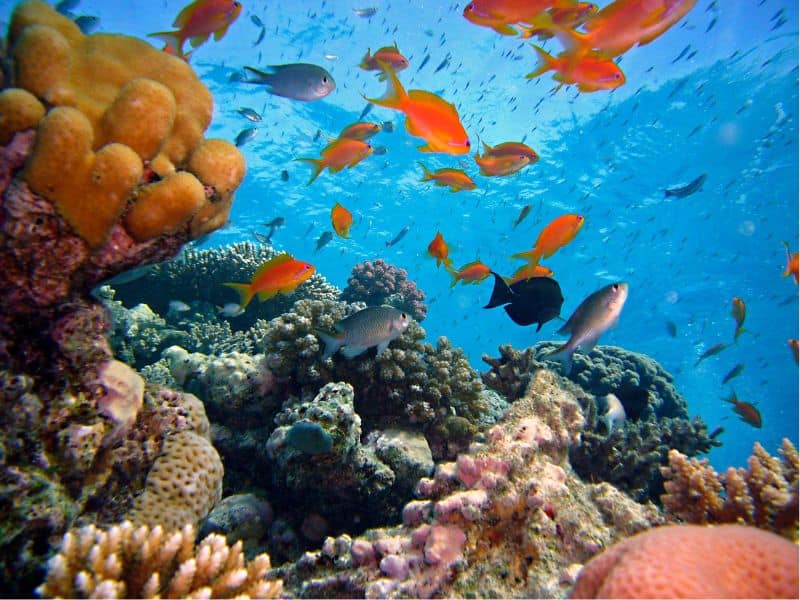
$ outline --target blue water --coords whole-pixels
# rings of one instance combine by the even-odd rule
[[[573,88],[555,89],[548,75],[529,82],[523,77],[537,64],[533,51],[522,41],[470,24],[461,15],[464,3],[407,1],[245,2],[244,12],[221,41],[207,43],[194,52],[192,63],[214,95],[217,107],[207,136],[231,139],[251,124],[234,111],[245,105],[265,114],[256,138],[243,147],[249,172],[236,197],[230,225],[203,242],[212,247],[251,238],[265,221],[283,215],[287,224],[274,235],[276,246],[312,263],[333,283],[343,288],[354,264],[379,257],[405,269],[428,296],[429,312],[423,325],[431,342],[443,334],[466,351],[475,369],[484,370],[481,355],[497,356],[500,343],[523,348],[540,340],[559,339],[556,320],[539,332],[514,325],[501,310],[484,311],[491,285],[449,287],[450,279],[424,252],[437,231],[442,231],[457,266],[479,258],[505,275],[522,264],[507,257],[530,247],[545,224],[565,212],[583,213],[587,222],[573,243],[547,261],[566,296],[562,313],[567,317],[585,296],[613,280],[627,280],[631,292],[618,325],[600,341],[650,355],[675,375],[677,388],[711,428],[724,425],[723,446],[710,454],[715,468],[743,465],[756,440],[774,454],[782,437],[798,440],[798,370],[786,342],[798,336],[798,288],[791,279],[780,277],[786,262],[782,240],[798,248],[798,7],[796,1],[701,1],[685,19],[649,45],[628,51],[620,61],[628,82],[616,91],[580,94]],[[424,142],[405,133],[402,114],[376,107],[366,119],[395,122],[397,129],[372,139],[389,150],[335,176],[326,172],[308,188],[309,167],[293,158],[318,155],[326,140],[357,119],[367,96],[381,96],[385,86],[357,66],[365,51],[396,42],[412,65],[399,76],[405,87],[434,91],[455,104],[474,145],[524,139],[542,158],[511,178],[482,178],[471,158],[420,154],[415,148]],[[321,64],[333,74],[338,88],[323,101],[307,104],[267,95],[261,87],[227,81],[234,69],[300,61]],[[74,12],[101,17],[99,30],[139,36],[168,28],[185,1],[82,1]],[[478,190],[455,194],[420,182],[419,159],[430,168],[462,166],[476,179]],[[722,399],[732,388],[719,382],[740,361],[746,369],[732,384],[740,399],[758,404],[765,422],[761,431],[741,422]],[[313,255],[316,238],[330,228],[329,211],[337,200],[357,215],[350,239],[337,239]],[[700,353],[717,342],[732,342],[734,323],[730,314],[732,296],[744,298],[748,311],[745,332],[737,345],[693,368]],[[663,189],[687,183],[705,172],[707,179],[701,192],[682,199],[664,199]],[[259,32],[250,15],[257,15],[268,27],[264,40],[254,48]],[[530,216],[516,229],[511,226],[525,203],[533,205]],[[365,20],[351,10],[375,5],[378,14]],[[396,246],[385,245],[406,224],[411,232]],[[6,20],[14,3],[1,0],[0,18]],[[667,320],[678,326],[676,338],[667,334]],[[561,46],[551,41],[544,46],[555,53]],[[448,55],[449,65],[434,72]]]

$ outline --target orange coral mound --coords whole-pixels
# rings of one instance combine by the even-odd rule
[[[694,525],[672,525],[649,530],[620,542],[594,558],[584,566],[571,593],[570,598],[731,598],[798,598],[798,546],[775,534],[752,527],[737,525],[707,527]]]

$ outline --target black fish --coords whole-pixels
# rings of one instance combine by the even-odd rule
[[[365,116],[370,113],[374,105],[370,103],[368,103],[362,111],[359,116],[359,121],[364,119]]]
[[[279,227],[285,224],[285,218],[281,216],[278,216],[270,221],[270,222],[264,224],[265,227],[272,228]]]
[[[385,243],[387,247],[393,246],[403,239],[410,229],[410,226],[404,226],[398,233],[393,240],[386,242]]]
[[[333,233],[329,231],[324,231],[317,240],[316,245],[314,252],[315,253],[321,249],[333,239]]]
[[[541,329],[543,324],[559,316],[564,299],[558,282],[551,278],[545,277],[532,278],[519,281],[509,286],[503,278],[495,272],[491,272],[495,279],[495,283],[489,303],[483,308],[492,308],[503,305],[507,313],[516,324],[524,326],[538,323],[537,332]]]
[[[665,198],[673,196],[680,198],[686,197],[700,190],[706,178],[706,174],[702,174],[694,180],[685,186],[674,188],[664,190]]]
[[[282,169],[280,176],[281,180],[285,182],[289,180],[289,175],[288,171],[284,169],[283,171]]]

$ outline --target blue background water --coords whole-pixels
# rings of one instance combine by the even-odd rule
[[[203,242],[210,247],[251,238],[264,222],[283,215],[287,224],[274,235],[276,246],[313,263],[326,278],[343,288],[354,264],[379,257],[405,269],[428,296],[429,312],[424,324],[430,341],[443,334],[467,352],[474,367],[482,370],[481,354],[497,356],[500,343],[522,348],[544,339],[559,339],[556,320],[539,332],[514,325],[501,310],[484,311],[491,285],[449,287],[450,279],[424,252],[437,231],[442,231],[457,266],[479,258],[505,275],[522,264],[507,257],[530,247],[545,224],[566,211],[582,213],[587,221],[575,241],[547,261],[565,292],[564,317],[587,295],[611,281],[625,279],[631,292],[618,326],[600,340],[652,356],[671,372],[692,413],[726,429],[710,460],[718,469],[744,463],[757,439],[773,454],[783,436],[798,439],[798,370],[786,342],[798,336],[798,288],[791,279],[780,276],[785,264],[783,240],[798,248],[798,75],[797,2],[772,0],[701,1],[683,21],[649,45],[628,51],[620,61],[628,82],[613,93],[578,94],[573,87],[556,91],[549,74],[530,82],[523,77],[536,65],[534,52],[523,42],[468,23],[461,15],[464,3],[407,1],[244,1],[244,12],[221,42],[210,42],[197,49],[191,62],[215,96],[215,117],[207,135],[231,140],[250,124],[235,111],[243,105],[264,113],[256,138],[243,147],[249,172],[237,194],[230,225]],[[478,138],[491,144],[523,140],[539,152],[540,162],[509,178],[482,178],[471,158],[421,154],[415,149],[423,142],[404,133],[402,114],[376,107],[366,120],[395,122],[397,129],[372,139],[389,150],[335,176],[326,172],[308,188],[309,167],[293,158],[318,155],[326,140],[357,119],[366,96],[381,96],[385,86],[357,66],[365,51],[395,42],[412,63],[399,77],[406,88],[431,90],[455,103],[475,148]],[[234,69],[299,61],[321,64],[333,74],[338,88],[321,102],[307,104],[267,95],[261,87],[227,81]],[[74,12],[101,17],[99,30],[141,36],[168,28],[185,1],[83,1]],[[420,182],[419,159],[430,168],[462,166],[476,179],[478,190],[456,194]],[[739,421],[721,397],[730,395],[731,385],[721,386],[722,377],[739,361],[747,367],[732,383],[740,399],[758,403],[765,423],[761,431]],[[330,227],[329,210],[337,200],[357,215],[350,239],[337,238],[314,255],[315,240]],[[693,367],[701,352],[717,342],[732,342],[734,323],[730,314],[733,295],[747,302],[747,331],[737,345]],[[684,199],[664,199],[663,189],[687,183],[704,172],[708,176],[702,191]],[[511,226],[525,203],[534,206],[529,217],[514,230]],[[265,40],[254,46],[260,31],[249,16],[256,15],[267,25]],[[385,245],[406,224],[411,232],[396,246]],[[352,8],[377,7],[373,18],[357,17]],[[6,22],[14,3],[1,0],[0,17]],[[667,333],[667,320],[677,324],[676,338]],[[560,44],[551,41],[544,46],[557,53]],[[449,55],[449,65],[434,72]]]

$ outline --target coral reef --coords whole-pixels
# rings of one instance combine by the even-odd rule
[[[266,534],[274,518],[274,512],[270,503],[252,494],[236,494],[222,499],[207,516],[203,522],[198,535],[202,538],[211,533],[216,533],[225,535],[229,545],[241,540],[246,554],[250,554],[260,543]]]
[[[737,525],[710,527],[691,525],[673,525],[656,528],[636,535],[613,546],[591,560],[581,571],[570,598],[792,598],[798,595],[798,546],[776,535],[753,527]]]
[[[573,474],[566,459],[568,447],[578,443],[584,419],[573,395],[560,386],[558,377],[542,369],[535,374],[524,397],[517,400],[502,419],[485,433],[483,442],[475,444],[454,462],[438,464],[432,478],[421,478],[416,489],[417,499],[404,506],[402,526],[369,530],[355,539],[347,535],[326,538],[321,551],[307,553],[294,564],[277,569],[289,592],[304,597],[563,597],[574,579],[577,568],[603,547],[661,522],[656,507],[639,505],[607,484],[586,484]]]
[[[356,265],[353,269],[346,288],[342,292],[341,299],[349,303],[362,302],[369,306],[391,305],[408,313],[419,322],[425,319],[427,308],[424,302],[425,295],[408,276],[407,271],[389,264],[381,258],[373,261],[366,261]]]
[[[612,346],[599,346],[587,354],[575,354],[572,372],[564,379],[564,385],[570,385],[580,403],[587,421],[581,444],[570,449],[570,462],[575,471],[586,480],[609,482],[641,501],[648,499],[657,502],[663,490],[663,481],[659,468],[666,465],[669,450],[674,448],[691,456],[707,452],[719,442],[708,433],[706,424],[698,417],[690,420],[687,404],[672,384],[672,377],[649,357]],[[551,369],[555,363],[544,358],[558,346],[551,342],[542,342],[520,352],[507,345],[500,346],[500,358],[482,357],[492,368],[481,375],[484,383],[514,401],[539,369]],[[597,404],[611,392],[621,401],[627,416],[623,425],[610,431],[598,411]]]
[[[59,553],[50,560],[46,581],[36,590],[42,597],[129,598],[176,598],[185,597],[208,598],[279,598],[283,588],[280,581],[265,579],[271,566],[268,554],[261,554],[246,562],[240,541],[229,547],[223,535],[211,534],[195,545],[195,528],[189,525],[173,532],[166,532],[159,526],[152,528],[142,526],[137,528],[128,521],[103,530],[91,525],[65,535]]]
[[[781,458],[772,456],[756,441],[747,469],[730,467],[725,473],[719,474],[708,464],[708,460],[690,459],[676,450],[669,452],[669,465],[661,468],[665,481],[666,492],[661,498],[665,513],[670,518],[696,524],[743,523],[780,534],[795,542],[798,538],[798,452],[788,439],[784,439],[780,450]]]

